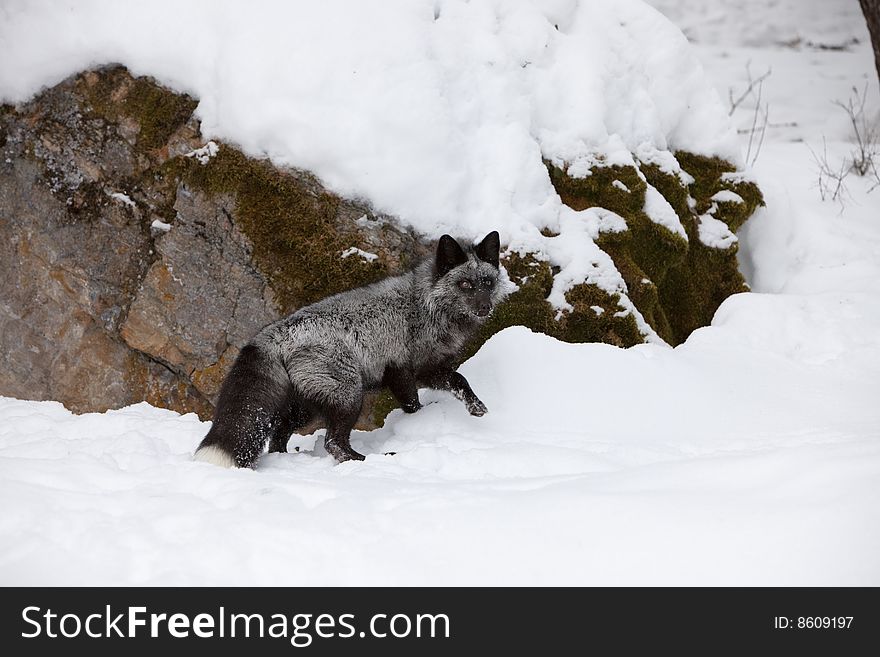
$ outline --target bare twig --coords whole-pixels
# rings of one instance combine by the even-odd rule
[[[817,166],[817,187],[822,201],[831,200],[839,203],[842,211],[844,207],[846,199],[850,197],[845,181],[852,169],[846,158],[836,168],[829,163],[826,140],[823,136],[823,149],[820,157],[808,144],[807,146]]]
[[[772,73],[770,67],[763,75],[753,79],[750,67],[750,62],[746,62],[746,73],[748,81],[746,88],[739,96],[735,98],[733,89],[729,88],[729,99],[730,105],[729,116],[733,115],[747,99],[753,99],[754,107],[751,118],[751,128],[737,131],[741,134],[748,134],[748,143],[746,157],[746,161],[749,166],[754,166],[759,156],[769,122],[769,104],[763,101],[763,83]]]
[[[855,139],[855,148],[851,154],[851,168],[860,176],[870,176],[878,182],[870,188],[874,190],[880,182],[880,178],[877,174],[876,160],[880,157],[880,137],[877,126],[872,124],[866,115],[864,110],[867,97],[867,83],[861,92],[854,86],[852,90],[852,94],[845,105],[842,101],[834,101],[834,103],[848,114]]]
[[[880,160],[880,127],[870,121],[864,112],[867,96],[867,84],[861,92],[855,87],[846,103],[838,100],[832,102],[847,113],[853,132],[855,143],[848,157],[843,158],[838,166],[831,165],[828,158],[826,141],[823,136],[823,150],[821,156],[809,148],[817,167],[817,185],[822,201],[828,199],[839,202],[842,210],[846,198],[850,197],[845,181],[851,173],[869,179],[870,185],[867,194],[880,187],[880,170],[877,165]]]
[[[746,63],[746,70],[748,81],[748,85],[741,95],[734,99],[734,92],[733,88],[729,88],[729,97],[730,107],[728,116],[732,116],[739,106],[748,98],[753,95],[755,88],[763,83],[772,73],[771,67],[764,74],[753,80],[750,69],[750,61]]]
[[[749,166],[754,166],[759,154],[764,138],[769,118],[769,107],[766,103],[762,108],[761,100],[762,102],[763,79],[757,84],[757,95],[748,144],[746,159]],[[752,148],[756,131],[760,131],[760,136],[753,155],[752,154]],[[763,113],[763,119],[759,128],[758,121],[759,113]]]

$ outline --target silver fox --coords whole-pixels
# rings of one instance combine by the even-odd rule
[[[366,458],[350,446],[350,433],[360,413],[365,392],[386,386],[409,414],[421,409],[418,386],[450,391],[463,402],[471,415],[481,416],[488,411],[462,375],[454,370],[455,358],[505,294],[499,282],[499,233],[493,230],[477,245],[464,248],[448,234],[440,238],[435,256],[408,273],[326,298],[265,327],[242,349],[221,388],[212,426],[193,458],[229,467],[251,467],[268,443],[271,452],[284,452],[291,433],[321,418],[326,425],[325,448],[338,462]]]

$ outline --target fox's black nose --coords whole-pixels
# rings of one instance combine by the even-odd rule
[[[488,304],[480,304],[477,310],[477,316],[484,317],[488,316],[491,310],[491,306]]]

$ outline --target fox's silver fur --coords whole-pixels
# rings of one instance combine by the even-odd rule
[[[419,385],[449,390],[463,401],[471,414],[482,415],[487,411],[463,377],[453,369],[459,353],[504,294],[498,282],[498,232],[492,232],[477,245],[463,249],[452,237],[442,236],[435,257],[410,272],[323,299],[263,328],[242,351],[223,385],[211,429],[197,451],[194,458],[222,465],[251,466],[269,441],[271,451],[286,451],[286,443],[292,432],[320,416],[327,424],[325,447],[337,460],[364,459],[349,445],[349,434],[360,412],[365,392],[387,386],[408,413],[420,409],[417,390]]]

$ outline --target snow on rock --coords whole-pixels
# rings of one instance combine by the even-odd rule
[[[0,72],[0,99],[18,103],[66,76],[100,62],[118,62],[200,99],[197,111],[204,134],[238,143],[251,155],[269,155],[276,162],[311,170],[341,194],[364,197],[431,236],[453,231],[476,238],[502,225],[504,241],[524,239],[527,225],[541,222],[532,209],[552,194],[540,157],[567,162],[598,156],[613,159],[645,145],[665,151],[678,149],[739,160],[739,147],[724,110],[683,35],[671,22],[639,0],[610,0],[541,2],[498,0],[476,3],[454,0],[331,1],[307,5],[275,1],[256,4],[159,1],[132,7],[99,0],[78,1],[75,11],[62,11],[53,3],[35,6],[19,0],[6,4],[0,35],[9,56]]]
[[[125,205],[129,207],[136,207],[135,203],[127,194],[120,192],[115,192],[108,194],[111,199],[112,198],[121,202]]]
[[[698,228],[700,240],[703,244],[709,247],[719,249],[727,249],[738,242],[736,235],[732,233],[724,222],[715,218],[711,212],[699,216],[699,221]]]
[[[677,214],[670,204],[657,189],[650,185],[647,185],[645,196],[644,212],[650,219],[686,241],[688,240],[687,234]]]
[[[641,0],[491,0],[475,3],[459,0],[332,0],[312,5],[279,2],[177,3],[163,0],[132,8],[101,0],[84,0],[72,11],[14,0],[6,5],[0,38],[10,45],[10,65],[0,68],[0,100],[20,102],[75,71],[113,61],[198,100],[196,113],[206,145],[185,154],[204,165],[217,156],[219,139],[251,156],[316,174],[321,184],[345,199],[365,199],[378,214],[388,215],[428,239],[447,233],[473,240],[498,229],[505,247],[549,261],[556,279],[549,300],[556,310],[571,310],[565,294],[582,282],[618,296],[646,339],[675,337],[659,323],[652,328],[630,298],[615,260],[594,255],[593,231],[567,230],[565,239],[550,242],[547,234],[570,220],[570,209],[547,174],[548,163],[574,179],[590,178],[593,171],[615,167],[636,172],[638,183],[625,176],[607,188],[630,195],[634,213],[639,211],[643,192],[641,162],[677,176],[685,187],[695,180],[678,165],[674,152],[720,157],[741,166],[740,146],[725,109],[686,38],[675,25]],[[643,203],[649,216],[681,237],[688,237],[668,202],[652,189]],[[709,322],[710,308],[698,323]],[[610,204],[594,197],[592,205]]]
[[[356,247],[350,247],[342,252],[340,256],[342,258],[347,258],[353,255],[357,255],[365,261],[370,262],[377,260],[379,256],[376,254],[367,252]]]
[[[208,141],[203,147],[190,151],[183,156],[188,157],[194,157],[199,163],[203,165],[208,163],[212,157],[216,156],[219,151],[219,145],[213,141]]]
[[[18,103],[78,70],[112,61],[200,99],[196,112],[204,135],[238,144],[251,156],[269,156],[275,163],[312,171],[337,194],[364,199],[430,238],[450,233],[476,239],[495,229],[513,249],[546,253],[541,228],[557,224],[564,209],[547,176],[544,160],[567,165],[570,176],[585,176],[593,165],[633,164],[632,151],[666,153],[679,149],[740,162],[739,146],[723,107],[684,36],[671,22],[640,0],[536,1],[395,0],[366,2],[342,0],[305,4],[281,2],[235,3],[157,1],[133,6],[98,0],[84,0],[72,11],[14,0],[6,4],[0,30],[7,57],[0,71],[0,100]],[[217,151],[215,143],[189,154],[203,162]],[[573,243],[561,259],[570,262],[587,247]]]
[[[741,204],[745,202],[742,197],[734,191],[726,189],[720,190],[710,197],[710,200],[719,203],[734,203]]]

